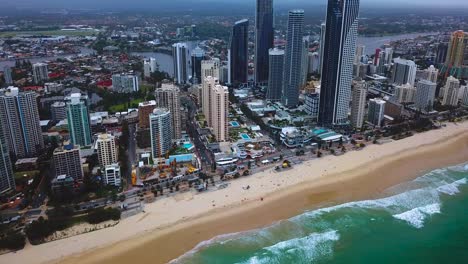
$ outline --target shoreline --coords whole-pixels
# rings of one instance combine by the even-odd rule
[[[304,162],[291,170],[279,173],[275,173],[270,170],[231,182],[230,188],[199,195],[181,194],[173,198],[167,198],[145,206],[145,214],[140,214],[124,220],[117,226],[67,239],[58,243],[53,242],[33,247],[29,246],[15,254],[11,253],[0,257],[7,262],[18,263],[63,263],[67,264],[80,263],[129,263],[137,259],[142,263],[166,263],[191,250],[201,242],[223,234],[239,232],[265,227],[273,223],[299,214],[305,211],[321,207],[369,198],[385,196],[382,192],[390,187],[413,179],[433,169],[462,163],[468,161],[468,121],[457,125],[451,124],[444,128],[419,134],[409,138],[380,145],[367,146],[364,150],[351,152],[339,157],[328,156],[318,160]],[[251,185],[251,190],[242,190],[242,186]]]

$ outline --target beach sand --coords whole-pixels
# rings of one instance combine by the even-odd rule
[[[176,198],[166,198],[145,206],[145,212],[124,220],[117,226],[78,236],[37,246],[28,246],[21,251],[0,256],[0,263],[63,263],[67,264],[110,263],[114,264],[127,263],[166,263],[191,250],[199,243],[219,235],[259,228],[315,208],[351,201],[385,196],[384,190],[399,183],[413,179],[433,169],[462,163],[468,161],[468,122],[457,124],[450,124],[445,128],[418,134],[412,137],[382,145],[371,145],[360,151],[354,151],[338,157],[329,156],[316,160],[305,162],[287,171],[277,173],[270,170],[230,182],[230,186],[226,189],[195,195],[182,194]],[[242,189],[247,185],[251,186],[249,190]]]

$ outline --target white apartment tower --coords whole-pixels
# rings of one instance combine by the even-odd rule
[[[163,83],[161,88],[155,90],[155,95],[156,107],[161,108],[165,108],[169,110],[171,114],[172,120],[171,125],[172,123],[172,139],[181,139],[181,121],[180,100],[179,95],[180,91],[178,87],[173,84]]]
[[[416,93],[416,88],[408,83],[407,84],[401,85],[396,86],[395,93],[395,99],[400,103],[407,103],[414,102],[414,98]]]
[[[367,86],[365,81],[358,81],[354,83],[352,94],[351,119],[351,123],[354,127],[358,128],[362,128],[364,121],[366,101],[367,91]]]
[[[420,80],[417,84],[415,99],[415,108],[421,111],[428,112],[432,111],[435,98],[436,88],[437,84],[426,80]]]
[[[445,87],[443,89],[443,98],[442,105],[457,106],[458,104],[458,95],[460,87],[460,81],[454,77],[450,75],[447,79]]]
[[[211,112],[211,118],[213,131],[216,138],[218,142],[226,142],[229,138],[228,129],[229,97],[229,92],[227,86],[215,85],[211,90],[211,97],[213,101],[211,105],[212,109]]]
[[[109,134],[99,134],[97,139],[96,142],[96,146],[98,157],[99,163],[101,167],[105,167],[107,166],[118,162],[118,151],[116,143],[116,140],[114,136]]]
[[[413,86],[415,85],[415,81],[416,77],[417,67],[414,61],[401,59],[402,58],[395,58],[394,63],[392,71],[393,72],[392,79],[392,83],[399,85],[407,84],[408,83]]]
[[[212,126],[212,118],[211,120],[212,115],[211,112],[213,108],[212,107],[213,102],[211,90],[217,85],[219,85],[219,82],[217,78],[210,76],[209,76],[204,79],[202,86],[202,107],[203,113],[208,124],[208,126]]]
[[[171,112],[166,109],[162,108],[156,108],[150,116],[149,115],[150,124],[151,146],[153,159],[163,158],[167,155],[170,150],[172,146],[172,121]]]

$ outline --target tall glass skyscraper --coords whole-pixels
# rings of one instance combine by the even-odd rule
[[[67,118],[70,136],[71,141],[74,145],[78,145],[82,147],[91,145],[91,141],[90,122],[88,109],[86,101],[88,96],[83,96],[79,93],[74,93],[65,99],[67,105],[66,109],[67,113]]]
[[[231,84],[238,85],[247,82],[248,78],[248,33],[249,21],[246,19],[242,19],[244,20],[237,21],[233,27],[231,36],[229,60],[231,76]]]
[[[274,49],[270,49],[269,54],[270,58],[269,59],[269,77],[267,93],[267,100],[274,101],[280,101],[282,92],[283,81],[284,67],[284,50],[279,49],[275,48]]]
[[[301,75],[303,48],[303,39],[304,17],[304,10],[291,10],[289,13],[287,29],[287,43],[285,51],[284,72],[283,78],[284,78],[282,93],[282,103],[288,107],[292,107],[297,106],[299,99],[299,90],[301,82]]]
[[[256,11],[256,25],[255,36],[256,40],[255,47],[255,79],[256,83],[264,83],[268,81],[269,71],[268,73],[269,61],[269,54],[268,56],[269,49],[273,48],[274,35],[273,24],[273,0],[257,0]]]
[[[11,162],[9,154],[9,150],[7,145],[7,141],[5,136],[5,132],[2,126],[2,122],[0,122],[0,194],[15,189],[15,184],[13,175]]]
[[[34,157],[38,155],[44,146],[37,103],[37,95],[33,92],[19,92],[18,87],[10,87],[0,92],[0,114],[3,127],[5,133],[4,135],[8,143],[9,151],[14,154],[17,158]]]
[[[359,0],[328,0],[327,14],[326,19],[325,43],[323,53],[323,64],[321,86],[321,91],[319,113],[319,125],[328,126],[347,124],[348,120],[349,105],[351,98],[351,89],[353,69],[353,63],[355,54],[357,37],[359,6]]]

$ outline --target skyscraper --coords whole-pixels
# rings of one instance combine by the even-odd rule
[[[221,76],[221,63],[219,59],[218,58],[214,58],[210,60],[203,60],[201,63],[201,83],[203,83],[205,79],[209,76],[213,77],[219,80]]]
[[[69,142],[65,142],[64,146],[56,148],[53,153],[53,158],[56,177],[59,176],[65,175],[72,178],[77,181],[81,181],[83,178],[83,172],[81,162],[81,158],[79,146],[75,146]]]
[[[200,47],[196,47],[192,52],[191,57],[192,63],[192,72],[191,70],[192,76],[192,83],[197,84],[201,83],[201,74],[202,68],[201,64],[204,59],[205,53]]]
[[[38,107],[36,99],[37,95],[33,92],[19,92],[18,87],[10,87],[0,92],[0,113],[4,131],[7,140],[10,152],[15,154],[17,158],[32,157],[37,156],[44,145],[40,123]]]
[[[170,111],[172,120],[171,124],[172,126],[172,139],[181,139],[181,121],[180,104],[180,100],[179,95],[180,91],[178,87],[172,84],[163,83],[161,88],[155,90],[155,95],[156,107],[160,108],[164,108]]]
[[[432,111],[435,98],[436,88],[436,83],[431,82],[427,80],[420,80],[417,84],[415,99],[415,108],[421,111],[428,112]]]
[[[139,128],[145,129],[149,128],[149,116],[153,111],[156,107],[156,101],[152,100],[152,101],[143,102],[139,103],[138,111],[139,121],[138,126],[139,124]]]
[[[48,76],[48,65],[45,63],[37,63],[32,65],[33,73],[33,80],[35,84],[39,84],[49,79]]]
[[[280,101],[281,99],[283,82],[284,66],[284,54],[285,54],[284,50],[279,49],[275,48],[274,49],[270,49],[269,54],[270,58],[269,59],[269,76],[266,99],[272,101]]]
[[[362,128],[364,121],[365,109],[366,103],[367,89],[366,82],[364,81],[356,81],[353,88],[352,95],[351,118],[351,123],[354,127],[359,129]]]
[[[348,120],[349,103],[351,99],[351,88],[353,69],[353,64],[356,48],[358,23],[359,5],[359,0],[328,0],[326,23],[324,55],[321,86],[321,92],[319,116],[319,125],[328,126],[346,124]]]
[[[460,81],[452,76],[451,76],[447,78],[446,84],[443,90],[443,98],[442,105],[458,106],[458,95],[460,87]]]
[[[176,83],[180,84],[184,84],[188,82],[189,78],[190,68],[190,51],[188,45],[185,43],[177,43],[172,46],[172,51],[174,63],[174,75]]]
[[[462,30],[458,30],[453,33],[449,42],[445,64],[450,68],[455,67],[460,67],[468,64],[468,33],[463,32]]]
[[[115,74],[113,75],[112,76],[112,89],[117,92],[122,93],[129,93],[138,92],[139,90],[139,80],[138,76],[129,74]]]
[[[326,29],[326,24],[324,23],[321,24],[320,41],[320,53],[319,72],[322,77],[323,62],[324,58],[325,45]]]
[[[9,66],[5,66],[3,71],[4,79],[6,84],[9,85],[13,84],[12,71],[10,67]]]
[[[67,118],[69,131],[70,135],[71,143],[83,147],[91,145],[90,119],[87,105],[87,101],[88,97],[84,96],[79,93],[73,93],[65,99],[67,106]]]
[[[0,122],[0,194],[10,191],[15,189],[15,183],[12,168],[11,160],[9,154],[9,150],[7,144],[7,139],[4,131],[2,126],[2,122]],[[0,115],[0,119],[2,118]]]
[[[67,118],[66,111],[66,105],[64,102],[58,101],[56,102],[54,102],[50,107],[51,116],[53,121],[58,121],[63,120]]]
[[[397,85],[401,85],[409,83],[410,85],[414,86],[416,77],[417,67],[414,61],[402,59],[397,57],[394,61],[394,63],[392,71],[392,83],[396,84]]]
[[[416,92],[416,88],[413,86],[409,84],[406,84],[402,85],[396,86],[395,93],[395,98],[398,102],[399,103],[407,103],[414,102],[414,100]]]
[[[245,83],[248,81],[248,33],[249,21],[246,19],[235,22],[233,27],[231,36],[230,45],[229,59],[231,76],[230,80],[232,84],[237,85]]]
[[[227,86],[216,85],[210,90],[212,101],[212,105],[211,118],[212,122],[211,127],[213,128],[213,132],[218,142],[226,142],[229,138],[228,129],[228,125],[229,117],[228,119],[229,109],[229,92]]]
[[[385,106],[386,102],[384,100],[378,99],[371,99],[369,102],[368,117],[368,121],[377,127],[380,127],[384,118]]]
[[[269,73],[268,74],[269,60],[269,51],[273,46],[274,37],[273,22],[273,0],[257,0],[256,7],[256,16],[255,45],[255,79],[256,83],[264,83],[268,81]]]
[[[219,82],[217,78],[211,76],[207,76],[204,80],[203,82],[202,89],[202,107],[203,113],[207,122],[208,126],[212,126],[212,115],[211,111],[213,110],[212,106],[213,104],[213,100],[211,90],[217,85],[219,85]]]
[[[171,113],[166,109],[160,108],[156,108],[150,116],[149,118],[150,122],[151,146],[153,159],[164,158],[168,153],[172,146],[172,120]]]
[[[96,142],[96,146],[98,157],[99,163],[101,167],[105,167],[114,164],[118,162],[118,152],[116,142],[116,140],[114,136],[106,133],[102,134],[99,134],[97,139]]]
[[[288,14],[287,35],[286,40],[287,42],[285,52],[284,70],[283,79],[282,96],[281,100],[284,105],[288,107],[296,107],[299,101],[299,90],[301,83],[301,75],[303,51],[304,50],[303,41],[304,17],[304,10],[290,10]]]

